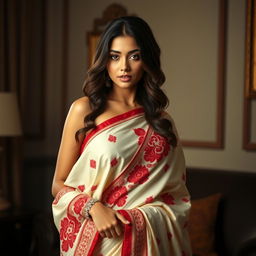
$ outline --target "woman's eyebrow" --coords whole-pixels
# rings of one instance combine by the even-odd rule
[[[130,51],[129,50],[128,54],[131,54],[135,52],[140,51],[140,49],[135,49]],[[110,52],[112,52],[120,54],[122,52],[115,50],[111,49]]]

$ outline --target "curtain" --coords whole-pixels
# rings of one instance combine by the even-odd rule
[[[44,0],[0,0],[0,91],[9,91],[16,92],[20,108],[24,138],[11,138],[13,139],[2,138],[1,144],[4,148],[5,153],[3,161],[3,177],[0,177],[3,181],[4,185],[4,193],[14,206],[22,206],[22,181],[23,151],[22,149],[25,142],[30,139],[38,140],[43,138],[44,109],[45,75],[45,50],[46,4]]]

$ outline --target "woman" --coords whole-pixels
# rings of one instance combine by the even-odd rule
[[[65,123],[52,186],[52,192],[55,199],[53,203],[53,213],[56,225],[60,233],[61,255],[95,255],[99,256],[132,255],[170,255],[177,256],[191,255],[189,241],[186,228],[188,214],[190,207],[189,195],[185,185],[185,165],[181,146],[171,120],[164,110],[168,104],[168,99],[160,88],[166,79],[160,67],[160,50],[147,23],[138,17],[123,17],[114,20],[107,27],[102,35],[98,45],[93,66],[90,69],[83,89],[85,97],[78,99],[72,104]]]

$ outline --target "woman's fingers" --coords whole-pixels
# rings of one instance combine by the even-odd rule
[[[118,221],[117,220],[116,224],[111,226],[112,227],[106,228],[103,230],[99,232],[101,236],[101,237],[116,238],[122,235],[122,227],[120,222]]]
[[[117,238],[119,236],[116,231],[116,228],[115,227],[110,230],[112,237],[113,238]]]
[[[123,232],[122,228],[120,224],[120,223],[115,227],[115,231],[117,235],[117,236],[121,236]]]
[[[122,224],[129,224],[130,222],[125,219],[121,214],[112,209],[105,206],[101,203],[96,203],[92,208],[90,213],[95,224],[97,229],[102,237],[115,238],[121,236],[123,232],[122,233],[123,229]]]
[[[131,223],[127,220],[126,220],[124,216],[117,212],[116,213],[116,217],[124,224],[129,224]]]
[[[103,232],[100,232],[100,236],[103,238],[106,237],[105,232],[101,231]]]
[[[110,231],[109,230],[105,230],[104,232],[106,237],[111,238],[112,238],[112,235]]]

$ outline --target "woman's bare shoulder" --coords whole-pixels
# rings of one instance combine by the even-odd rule
[[[70,111],[71,112],[77,115],[81,115],[83,116],[88,115],[91,111],[91,110],[88,97],[82,97],[76,100],[71,104]]]

